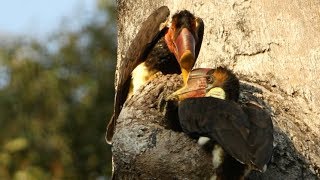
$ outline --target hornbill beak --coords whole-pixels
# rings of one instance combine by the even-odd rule
[[[168,95],[167,100],[179,101],[183,100],[187,98],[198,97],[212,97],[222,99],[232,100],[237,102],[239,97],[239,81],[235,75],[231,71],[223,67],[219,67],[215,69],[205,68],[200,68],[192,70],[189,75],[186,85],[169,96]]]
[[[176,38],[175,43],[177,52],[175,53],[177,58],[180,65],[184,83],[186,84],[187,82],[188,75],[192,68],[195,62],[195,38],[187,28],[183,28],[180,33],[178,37]]]
[[[187,82],[185,86],[167,97],[167,101],[171,100],[172,101],[181,101],[188,98],[195,97],[202,97],[206,96],[207,92],[213,87],[212,85],[214,81],[213,75],[214,69],[208,68],[198,68],[200,69],[195,69],[191,71],[187,80]]]
[[[204,26],[203,21],[199,18],[194,17],[190,12],[186,11],[181,11],[173,16],[171,25],[166,34],[165,39],[169,49],[175,56],[180,66],[184,83],[186,85],[187,83],[188,75],[194,65],[199,52],[202,41],[203,31]]]

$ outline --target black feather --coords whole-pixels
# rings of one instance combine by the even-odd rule
[[[208,137],[212,139],[222,146],[224,150],[234,158],[243,163],[254,166],[257,170],[262,170],[264,165],[268,163],[272,154],[273,144],[273,125],[270,116],[264,111],[262,109],[249,107],[242,107],[235,102],[209,97],[204,97],[202,98],[191,98],[181,101],[179,105],[179,121],[184,132],[193,136],[195,135]]]

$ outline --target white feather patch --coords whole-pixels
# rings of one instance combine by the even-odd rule
[[[209,92],[206,93],[206,97],[213,97],[217,98],[222,99],[224,100],[226,97],[225,91],[221,88],[219,87],[214,87],[216,88],[212,88]]]
[[[213,150],[212,152],[213,160],[212,158],[213,166],[215,169],[219,167],[223,161],[223,153],[224,153],[222,148],[220,147],[222,146],[216,145],[215,145]]]
[[[205,145],[206,143],[210,141],[210,138],[206,137],[202,137],[202,135],[198,140],[198,144],[201,146]]]
[[[214,175],[212,176],[211,176],[210,180],[216,180],[218,178],[216,177],[218,176]]]
[[[148,81],[151,76],[155,74],[155,71],[148,71],[147,67],[146,67],[145,63],[140,63],[132,72],[132,92],[128,93],[131,95],[132,95],[143,85]]]
[[[264,173],[267,169],[267,165],[264,165],[263,168],[262,172]]]

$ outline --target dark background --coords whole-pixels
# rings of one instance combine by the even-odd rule
[[[110,146],[106,144],[104,137],[107,123],[112,114],[114,91],[114,75],[116,63],[116,12],[114,3],[98,3],[96,11],[100,18],[91,17],[76,31],[68,31],[62,28],[52,33],[46,41],[39,41],[31,38],[15,37],[9,43],[0,41],[0,72],[2,81],[7,81],[0,88],[0,179],[109,179],[111,172],[111,157]]]

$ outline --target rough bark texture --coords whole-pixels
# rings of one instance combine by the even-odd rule
[[[252,100],[257,102],[266,108],[272,115],[275,128],[275,149],[273,157],[268,169],[264,174],[256,173],[251,173],[249,179],[316,179],[320,177],[320,97],[319,93],[320,85],[319,75],[320,67],[320,0],[290,0],[276,1],[264,0],[258,1],[238,0],[177,0],[173,1],[165,0],[154,1],[146,0],[127,1],[118,0],[118,66],[129,45],[139,28],[140,23],[155,9],[163,5],[168,6],[172,13],[186,8],[203,19],[205,24],[205,33],[201,51],[195,67],[208,67],[213,68],[221,65],[232,69],[238,76],[241,81],[241,102]],[[128,100],[119,117],[113,145],[113,153],[116,177],[121,179],[126,178],[146,179],[155,178],[161,179],[174,178],[181,179],[186,178],[190,179],[207,178],[212,174],[211,156],[197,145],[195,141],[180,132],[173,131],[169,129],[162,102],[163,98],[178,87],[181,82],[178,76],[157,74],[137,95]]]

